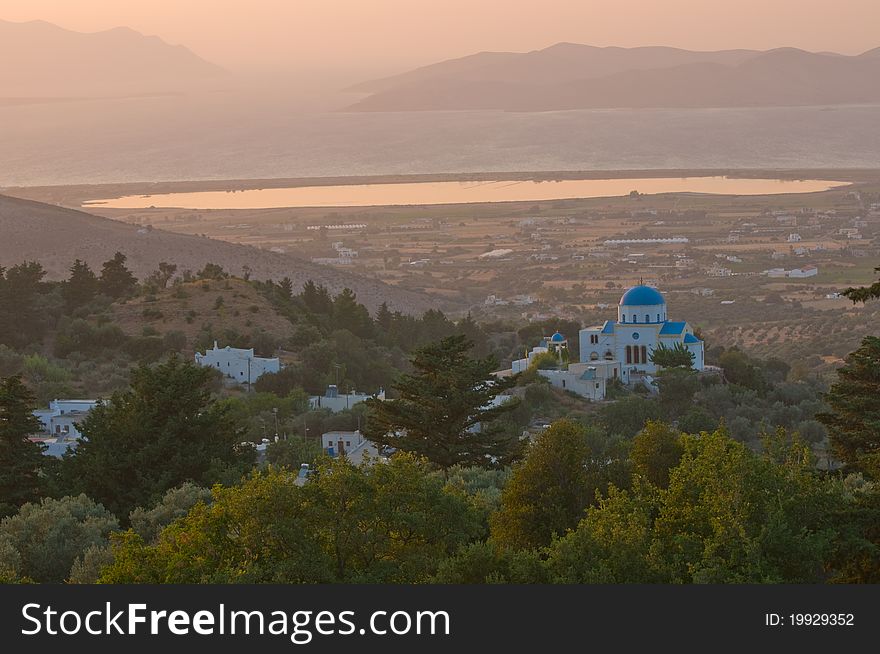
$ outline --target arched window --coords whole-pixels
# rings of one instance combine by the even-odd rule
[[[661,322],[661,314],[658,313],[657,316],[657,322]]]
[[[593,351],[590,355],[590,360],[594,361],[599,359],[599,355],[597,352]]]
[[[613,360],[614,356],[612,352],[609,350],[607,350],[604,356],[605,359],[608,360]]]
[[[639,364],[640,362],[640,351],[638,346],[633,346],[633,363],[635,364]]]
[[[646,346],[642,345],[641,348],[641,355],[642,363],[648,363],[647,350]]]
[[[650,318],[649,314],[646,314],[645,317],[645,322],[648,323],[650,322]]]
[[[622,314],[622,323],[626,323],[626,315],[624,314]]]
[[[636,315],[634,313],[633,318],[633,323],[638,323],[638,319]]]
[[[632,363],[632,347],[628,344],[625,349],[626,361],[627,365]]]

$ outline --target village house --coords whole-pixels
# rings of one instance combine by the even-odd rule
[[[363,402],[372,397],[382,400],[386,399],[384,390],[380,389],[378,393],[374,395],[357,392],[352,392],[345,394],[340,394],[336,384],[332,384],[327,387],[324,396],[311,396],[309,399],[310,408],[314,410],[321,409],[328,409],[333,413],[337,413],[344,410],[348,410],[357,404]]]
[[[76,448],[77,440],[83,436],[79,429],[79,425],[98,404],[98,400],[84,399],[56,399],[51,401],[46,409],[38,409],[33,411],[34,416],[39,420],[42,428],[40,432],[32,436],[31,440],[45,445],[44,454],[57,457],[61,457],[69,449]]]
[[[196,352],[195,357],[195,363],[200,366],[213,368],[221,372],[226,380],[233,383],[247,385],[252,384],[265,373],[278,373],[281,368],[280,359],[259,357],[255,356],[254,349],[243,349],[230,347],[220,348],[215,340],[213,349],[208,350],[203,354]]]

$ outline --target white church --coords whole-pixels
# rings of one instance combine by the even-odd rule
[[[658,367],[650,361],[654,350],[661,346],[672,348],[680,344],[693,355],[693,368],[701,372],[704,368],[704,345],[687,322],[668,320],[666,300],[657,289],[640,283],[626,291],[619,301],[617,321],[609,320],[600,325],[581,329],[579,333],[579,362],[569,364],[565,370],[539,370],[539,374],[548,379],[552,385],[594,400],[604,399],[608,384],[617,379],[627,385],[642,383],[649,384]],[[525,358],[513,362],[511,373],[523,372],[537,356],[545,352],[560,353],[567,348],[567,339],[558,332],[545,340]]]

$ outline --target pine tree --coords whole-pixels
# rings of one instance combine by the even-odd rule
[[[368,400],[369,414],[366,435],[374,443],[392,447],[424,457],[444,471],[457,464],[491,467],[505,461],[518,451],[519,441],[506,433],[494,420],[517,405],[514,401],[490,408],[493,399],[513,387],[517,381],[515,377],[499,378],[492,375],[498,364],[493,357],[474,359],[467,355],[472,345],[464,336],[455,335],[415,351],[411,361],[415,373],[401,375],[392,387],[398,398],[384,401],[376,399]]]
[[[102,271],[100,276],[101,292],[114,299],[119,299],[128,296],[133,293],[137,285],[137,280],[131,272],[125,265],[127,257],[120,252],[116,252],[113,258],[105,262],[102,267]]]
[[[837,371],[838,379],[832,386],[825,399],[832,409],[828,412],[817,415],[817,419],[828,428],[832,447],[836,456],[850,468],[861,471],[880,480],[880,337],[868,336],[862,342],[861,346],[847,357],[846,364]]]
[[[880,299],[880,281],[876,281],[870,286],[846,289],[842,294],[850,299],[855,303],[860,302],[864,303],[872,299]],[[880,272],[880,266],[874,269],[878,272]]]
[[[331,315],[333,308],[333,301],[327,289],[322,285],[316,285],[312,280],[308,280],[304,285],[301,295],[301,299],[308,309],[314,313],[324,315]]]
[[[293,285],[291,280],[289,277],[285,277],[279,282],[278,286],[284,299],[288,300],[292,298],[293,292]]]
[[[73,493],[84,492],[120,516],[127,516],[136,506],[148,506],[158,501],[167,490],[185,481],[192,481],[208,485],[216,482],[222,470],[249,464],[253,458],[253,450],[238,448],[242,440],[239,424],[229,413],[229,406],[214,402],[211,391],[214,371],[174,357],[154,367],[143,366],[132,373],[131,390],[114,394],[110,401],[93,409],[79,426],[84,437],[75,451],[66,457],[63,472]]]
[[[374,334],[373,322],[366,307],[358,303],[356,294],[347,287],[333,299],[333,321],[337,328],[345,329],[363,338],[372,338]]]
[[[39,500],[41,487],[40,471],[43,467],[44,462],[41,445],[30,441],[28,437],[40,431],[42,425],[32,412],[35,400],[33,395],[17,375],[0,380],[0,518],[14,513],[22,504]]]
[[[85,261],[76,258],[70,269],[70,276],[62,287],[62,294],[65,304],[65,308],[68,313],[91,302],[98,292],[99,288],[98,278]]]
[[[42,339],[47,327],[44,313],[39,306],[40,295],[44,292],[45,285],[42,281],[46,273],[39,262],[25,262],[6,269],[0,267],[0,344],[20,348]]]
[[[383,301],[378,310],[376,316],[376,323],[384,334],[388,334],[392,326],[393,318],[393,314],[389,309],[387,303]]]

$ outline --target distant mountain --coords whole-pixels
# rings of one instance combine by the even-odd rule
[[[536,111],[599,108],[786,106],[880,102],[880,48],[855,56],[809,52],[788,47],[767,51],[737,50],[698,52],[665,47],[605,48],[563,43],[528,53],[483,53],[427,66],[399,75],[358,85],[350,90],[372,94],[350,107],[354,111],[489,110]]]
[[[51,279],[65,278],[70,265],[75,258],[83,259],[96,270],[117,251],[125,252],[130,267],[140,279],[154,270],[161,260],[177,264],[180,270],[199,270],[208,262],[218,263],[233,275],[242,275],[243,266],[249,266],[255,279],[280,279],[290,277],[296,290],[310,279],[337,293],[346,287],[355,291],[360,301],[374,311],[384,301],[394,310],[417,314],[435,306],[431,298],[419,293],[396,288],[375,280],[309,262],[297,257],[207,238],[172,233],[156,229],[149,230],[79,211],[27,200],[0,195],[0,267],[7,267],[28,260],[40,261]]]
[[[173,46],[154,36],[146,36],[124,27],[93,33],[83,33],[67,30],[44,21],[17,23],[0,20],[0,97],[108,97],[146,93],[175,92],[222,81],[227,74],[223,69],[199,57],[183,46]]]

